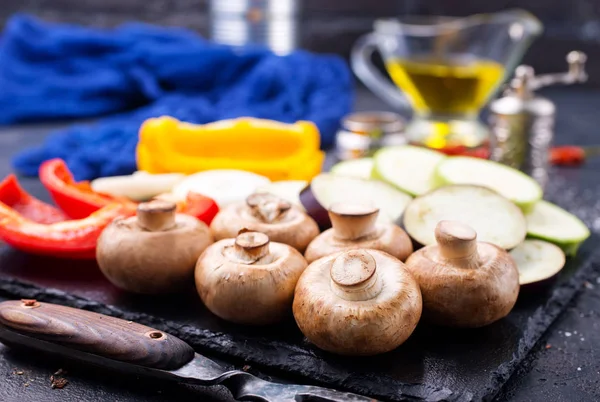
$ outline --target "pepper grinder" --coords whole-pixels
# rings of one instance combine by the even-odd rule
[[[533,68],[526,65],[521,65],[516,68],[514,77],[502,97],[493,101],[490,105],[491,114],[489,119],[492,136],[492,150],[490,159],[521,170],[531,176],[544,187],[547,181],[548,154],[553,141],[556,106],[551,100],[540,96],[535,93],[540,88],[557,84],[567,85],[587,81],[587,75],[585,69],[586,55],[578,51],[572,51],[567,55],[568,71],[564,73],[556,73],[536,76]]]

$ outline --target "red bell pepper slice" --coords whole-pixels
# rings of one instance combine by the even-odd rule
[[[79,220],[74,220],[45,224],[41,224],[25,218],[0,202],[0,238],[6,243],[19,250],[35,254],[66,258],[87,259],[94,259],[97,240],[104,228],[116,218],[124,215],[123,205],[111,204],[95,212],[86,218]]]
[[[0,202],[4,204],[22,216],[35,222],[45,224],[54,223],[69,219],[62,211],[55,207],[43,202],[27,193],[19,184],[15,176],[11,174],[0,183]]]
[[[193,216],[207,224],[209,226],[213,219],[219,211],[218,205],[212,198],[196,193],[188,192],[186,199],[181,209],[181,213]]]
[[[120,203],[133,214],[138,204],[124,197],[117,197],[96,192],[92,189],[88,181],[76,182],[63,159],[53,159],[43,163],[40,169],[39,177],[43,184],[50,193],[55,203],[71,218],[84,218],[101,208],[112,203]],[[178,207],[177,212],[191,215],[208,224],[210,223],[219,210],[218,206],[213,199],[196,193],[189,193],[185,201],[177,203]]]
[[[0,183],[0,239],[17,249],[35,254],[66,258],[85,259],[94,259],[97,240],[103,229],[117,217],[132,215],[131,209],[119,203],[110,204],[81,220],[68,220],[62,211],[35,198],[22,189],[14,175],[10,175]]]
[[[63,210],[69,217],[77,219],[84,218],[103,207],[116,202],[123,204],[125,207],[135,211],[136,204],[128,199],[121,197],[115,197],[93,191],[88,181],[84,181],[76,182],[73,177],[66,164],[62,159],[53,159],[45,162],[40,166],[39,177],[42,183],[49,192],[52,198],[59,208]]]
[[[193,216],[207,224],[208,226],[219,211],[218,204],[211,198],[197,193],[189,192],[188,193],[185,201],[179,200],[172,193],[167,193],[154,197],[157,199],[163,199],[163,200],[175,202],[177,206],[176,212]]]
[[[6,243],[17,249],[34,254],[65,258],[82,259],[94,259],[97,240],[104,228],[116,218],[123,216],[127,213],[121,204],[111,204],[95,212],[86,218],[79,220],[74,220],[45,224],[38,223],[24,217],[0,201],[0,238]]]

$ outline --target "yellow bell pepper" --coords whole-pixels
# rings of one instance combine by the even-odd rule
[[[189,174],[212,169],[236,169],[248,171],[263,175],[274,181],[283,180],[310,180],[321,171],[325,156],[324,152],[320,150],[320,135],[318,129],[313,123],[306,121],[299,121],[293,124],[287,124],[264,119],[248,118],[229,119],[202,125],[181,122],[171,117],[165,116],[146,120],[141,126],[137,148],[137,161],[138,169],[152,173],[180,173]]]

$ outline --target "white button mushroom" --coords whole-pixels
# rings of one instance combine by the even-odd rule
[[[242,230],[235,239],[225,239],[217,242],[207,248],[198,261],[195,274],[197,290],[206,307],[216,315],[226,320],[241,324],[262,325],[276,322],[290,314],[294,290],[299,277],[307,265],[303,256],[295,249],[285,244],[269,241],[269,237],[262,233]]]
[[[247,197],[246,202],[237,202],[226,207],[217,214],[211,224],[211,230],[216,241],[235,237],[241,229],[245,228],[267,234],[271,241],[288,244],[303,253],[310,241],[320,233],[316,222],[299,208],[276,196],[268,193],[256,193]]]
[[[373,355],[393,350],[400,345],[412,334],[421,316],[422,304],[421,294],[417,283],[401,261],[386,253],[376,250],[357,249],[345,251],[324,257],[314,262],[305,270],[297,284],[293,306],[293,313],[299,328],[307,338],[319,348],[342,355]]]
[[[175,213],[176,207],[174,203],[162,200],[154,200],[149,202],[138,204],[137,216],[117,219],[104,230],[97,243],[97,261],[102,272],[115,286],[131,292],[151,294],[172,292],[192,283],[195,264],[200,255],[212,241],[208,226],[194,217]]]
[[[504,317],[511,311],[516,302],[519,292],[519,274],[515,263],[506,251],[492,244],[476,241],[477,234],[470,226],[454,221],[440,221],[435,230],[437,245],[431,245],[418,250],[408,258],[406,265],[419,283],[423,297],[423,316],[434,324],[461,327],[479,327],[487,325]]]
[[[370,205],[355,203],[336,203],[330,206],[328,213],[333,227],[327,230],[315,238],[308,246],[305,253],[305,257],[309,263],[327,255],[344,250],[353,249],[376,249],[384,251],[403,261],[413,252],[413,246],[410,238],[403,229],[393,223],[377,223],[379,209]]]

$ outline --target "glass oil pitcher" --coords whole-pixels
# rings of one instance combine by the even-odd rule
[[[414,17],[403,20],[393,19],[377,20],[374,25],[374,31],[360,38],[352,51],[351,62],[354,72],[373,92],[398,109],[413,109],[413,117],[406,129],[406,136],[409,143],[425,146],[450,153],[456,149],[488,147],[489,130],[478,120],[479,112],[517,65],[534,38],[542,32],[542,25],[534,16],[522,10],[510,10],[492,14],[479,14],[464,18],[438,17]],[[370,60],[375,49],[380,52],[392,82],[383,76]]]

